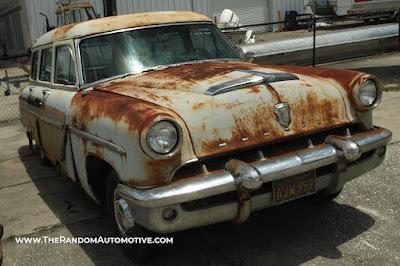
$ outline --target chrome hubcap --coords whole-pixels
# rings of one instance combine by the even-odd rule
[[[132,212],[128,204],[124,199],[120,198],[121,199],[115,199],[114,202],[114,209],[116,222],[120,231],[122,235],[126,235],[127,231],[135,225]]]

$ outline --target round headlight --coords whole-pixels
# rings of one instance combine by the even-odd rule
[[[147,135],[147,139],[148,145],[153,152],[163,155],[171,153],[176,147],[178,143],[179,137],[178,131],[176,127],[172,122],[163,120],[153,124],[151,128],[148,131]]]
[[[377,85],[373,81],[369,80],[362,85],[358,91],[358,96],[360,103],[366,107],[372,107],[376,102],[378,98],[379,94]]]

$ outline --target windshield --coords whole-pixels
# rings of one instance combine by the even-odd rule
[[[212,24],[186,24],[182,25],[167,26],[134,30],[104,35],[83,40],[80,44],[80,49],[82,64],[82,72],[85,83],[91,83],[100,80],[130,73],[138,73],[151,68],[189,62],[216,59],[241,59],[236,52],[227,42],[218,29]]]

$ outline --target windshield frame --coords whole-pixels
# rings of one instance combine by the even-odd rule
[[[118,79],[131,75],[139,74],[144,72],[160,70],[181,65],[196,64],[208,62],[229,60],[230,61],[240,61],[243,59],[241,55],[237,50],[221,31],[214,23],[210,22],[186,22],[182,23],[172,23],[152,25],[140,27],[121,29],[114,31],[106,32],[98,34],[88,35],[82,38],[77,39],[75,42],[76,58],[78,69],[80,89],[83,89],[94,86],[101,83],[113,80]],[[139,72],[132,72],[119,75],[95,81],[96,82],[86,83],[83,79],[83,72],[81,54],[80,47],[80,43],[83,41],[91,38],[130,31],[140,30],[161,27],[176,26],[180,26],[182,25],[213,25],[217,30],[221,37],[226,41],[228,45],[238,57],[237,59],[233,58],[222,58],[201,60],[191,61],[174,64],[160,65],[153,67],[145,69]]]

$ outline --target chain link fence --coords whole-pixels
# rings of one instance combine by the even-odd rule
[[[19,119],[19,108],[18,103],[19,95],[22,89],[23,88],[28,85],[29,59],[28,57],[20,57],[6,60],[0,60],[0,122],[4,122]]]
[[[315,65],[328,62],[365,56],[391,51],[400,51],[400,22],[389,16],[381,18],[375,13],[373,14],[365,14],[361,17],[327,17],[315,18],[309,15],[302,14],[290,20],[262,24],[246,25],[234,28],[224,28],[223,32],[233,44],[237,45],[243,54],[251,55],[257,63],[280,64]]]

